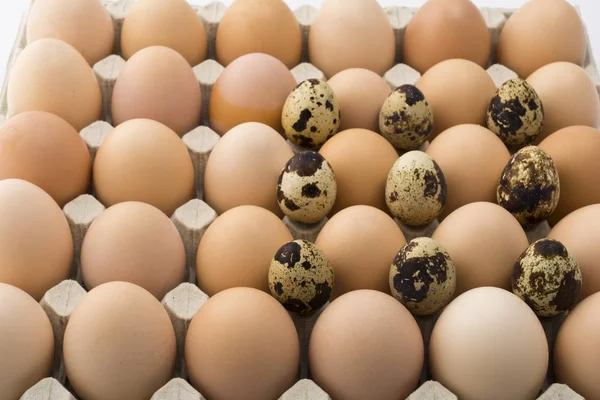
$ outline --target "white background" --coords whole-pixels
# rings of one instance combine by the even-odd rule
[[[4,80],[5,68],[23,15],[29,5],[30,0],[0,0],[0,83]],[[584,23],[588,30],[596,63],[600,66],[600,0],[569,0],[573,4],[579,6]],[[478,7],[518,8],[528,0],[472,0]],[[426,0],[377,0],[384,6],[398,5],[412,7],[420,7]],[[324,0],[286,0],[293,10],[303,4],[309,4],[318,7]],[[206,4],[212,0],[188,0],[194,4]],[[234,0],[220,0],[224,3],[229,4]]]

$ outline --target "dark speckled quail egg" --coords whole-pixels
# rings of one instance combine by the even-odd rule
[[[398,87],[391,93],[385,101],[380,111],[379,122],[380,132],[395,148],[403,150],[414,150],[419,148],[428,138],[433,129],[433,116],[431,107],[420,90],[415,86],[406,84]]]
[[[282,211],[292,220],[303,223],[316,223],[326,216],[332,210],[337,194],[337,186],[334,172],[330,165],[320,153],[308,151],[297,154],[288,161],[280,175],[277,188],[277,195],[278,203]]]
[[[580,292],[582,281],[581,270],[574,257],[561,242],[551,239],[540,239],[532,244],[524,251],[515,264],[511,281],[513,292],[527,303],[539,317],[552,317],[571,309],[575,304]]]
[[[308,149],[318,149],[330,138],[337,133],[340,123],[340,109],[334,92],[326,82],[318,79],[309,79],[302,82],[291,92],[283,106],[282,115],[282,125],[289,140],[299,146]]]
[[[536,146],[529,146],[520,150],[512,156],[502,172],[497,190],[497,198],[498,204],[507,210],[523,225],[533,224],[544,220],[553,213],[558,204],[560,193],[560,183],[557,169],[551,157],[544,151]]]
[[[456,273],[455,266],[447,252],[440,243],[433,239],[425,237],[421,237],[412,240],[403,247],[396,256],[390,268],[389,282],[392,295],[409,309],[415,315],[432,315],[447,305],[453,297],[456,289]]]
[[[388,175],[385,192],[386,203],[391,213],[407,225],[414,226],[424,225],[434,220],[441,213],[446,202],[447,192],[447,184],[443,173],[437,163],[426,153],[419,151],[411,151],[401,156],[392,167]]]
[[[312,243],[304,240],[296,240],[284,244],[276,253],[271,263],[268,276],[269,287],[272,294],[287,310],[303,314],[320,308],[329,301],[334,282],[334,271],[324,253]]]
[[[495,133],[507,146],[514,147],[522,146],[533,142],[542,130],[544,119],[544,111],[542,103],[538,95],[531,85],[521,78],[514,78],[506,82],[499,87],[492,99],[489,106],[487,114],[487,125],[488,129]]]

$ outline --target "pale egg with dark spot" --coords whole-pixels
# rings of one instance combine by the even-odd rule
[[[433,239],[425,237],[421,237],[412,240],[403,247],[396,256],[390,268],[389,282],[392,295],[410,310],[414,315],[430,315],[436,313],[448,304],[453,297],[456,289],[456,273],[455,266],[447,252],[440,243]]]
[[[513,293],[526,302],[539,317],[552,317],[569,310],[575,305],[581,288],[582,276],[580,268],[574,257],[561,242],[551,239],[540,239],[532,244],[524,251],[515,264],[511,281]]]
[[[279,177],[277,189],[277,198],[279,206],[286,216],[295,221],[308,224],[317,222],[324,218],[332,209],[337,196],[337,186],[334,171],[328,162],[320,153],[308,151],[297,154],[288,161]]]
[[[340,108],[335,94],[329,85],[324,81],[316,79],[309,79],[302,82],[291,92],[283,106],[282,115],[282,125],[288,139],[293,143],[305,149],[318,149],[329,139],[336,134],[340,124]]]
[[[333,289],[334,279],[334,271],[328,260],[322,251],[312,243],[304,240],[296,240],[285,244],[276,252],[269,269],[268,280],[271,293],[288,311],[304,314],[320,308],[328,302]]]

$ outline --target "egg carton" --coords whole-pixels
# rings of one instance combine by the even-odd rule
[[[203,183],[205,167],[210,153],[220,138],[210,127],[207,112],[211,90],[223,67],[215,59],[215,38],[219,22],[227,7],[218,1],[202,6],[193,6],[204,22],[208,39],[208,59],[193,68],[202,92],[204,106],[203,124],[182,137],[194,165],[196,198],[183,205],[173,214],[172,219],[182,238],[185,246],[187,265],[186,281],[165,296],[162,302],[172,321],[177,341],[177,359],[173,378],[151,398],[158,400],[196,400],[205,398],[188,383],[183,354],[185,338],[191,319],[208,298],[196,285],[195,259],[198,246],[206,230],[217,217],[217,213],[203,201]],[[92,192],[74,199],[63,208],[70,226],[74,243],[74,263],[71,279],[63,282],[48,291],[40,303],[51,321],[55,338],[55,358],[51,377],[42,380],[23,395],[22,399],[66,400],[76,398],[70,389],[62,357],[62,346],[64,333],[70,314],[86,293],[82,283],[79,261],[82,241],[91,223],[105,209]],[[135,0],[103,1],[113,18],[116,40],[113,54],[93,66],[101,88],[103,103],[102,119],[83,129],[80,133],[88,148],[93,161],[100,145],[112,129],[110,105],[115,82],[126,62],[119,54],[120,32],[124,19]],[[331,398],[311,379],[308,367],[308,342],[319,311],[305,318],[289,313],[298,330],[301,346],[301,358],[297,383],[281,396],[283,400],[323,400]],[[416,84],[421,74],[402,62],[401,44],[405,28],[417,9],[398,6],[384,9],[394,29],[396,41],[396,64],[383,75],[391,88],[406,84]],[[497,86],[516,76],[514,72],[495,62],[495,48],[501,31],[507,19],[516,10],[481,8],[492,39],[492,56],[487,70]],[[325,79],[324,74],[309,62],[307,47],[309,30],[318,10],[314,7],[307,5],[294,10],[303,33],[302,63],[290,70],[298,82],[308,78]],[[431,381],[426,361],[421,377],[419,388],[407,398],[413,400],[435,399],[448,400],[458,398],[438,382]],[[0,124],[7,113],[7,85],[12,66],[25,45],[26,14],[23,20],[8,63],[6,77],[0,93]],[[583,399],[565,385],[554,384],[551,366],[540,399]],[[311,225],[297,223],[286,217],[282,220],[296,239],[315,240],[326,219]],[[436,220],[424,227],[414,228],[397,221],[407,240],[421,236],[431,236],[438,224]],[[551,348],[564,316],[541,320]],[[600,92],[600,79],[588,41],[588,49],[584,68]],[[430,317],[415,317],[421,329],[426,348],[438,314]],[[526,230],[530,242],[546,236],[550,226],[545,222]]]

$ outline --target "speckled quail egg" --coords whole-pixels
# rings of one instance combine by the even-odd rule
[[[551,239],[540,239],[532,244],[524,251],[515,264],[511,282],[513,292],[527,303],[539,317],[552,317],[571,309],[575,304],[580,292],[582,281],[581,270],[574,257],[561,242]]]
[[[318,149],[330,138],[337,133],[340,123],[340,108],[334,92],[326,82],[318,79],[309,79],[302,82],[291,92],[283,106],[282,115],[282,125],[289,140],[298,146],[308,149]]]
[[[312,243],[304,240],[296,240],[284,244],[276,253],[271,263],[268,276],[269,287],[273,296],[289,311],[305,314],[320,308],[328,302],[333,288],[334,280],[334,271],[328,260],[322,251]]]
[[[280,175],[277,188],[277,197],[280,208],[289,218],[295,221],[308,224],[318,222],[330,212],[335,202],[337,194],[337,186],[334,172],[330,165],[320,153],[308,151],[297,154],[288,161]]]
[[[413,150],[417,149],[426,141],[433,129],[433,116],[431,107],[420,90],[415,86],[407,84],[398,87],[391,93],[385,101],[380,111],[379,122],[380,132],[395,148],[403,150]]]
[[[407,225],[416,226],[424,225],[434,220],[441,213],[446,202],[447,192],[447,185],[443,172],[433,158],[421,151],[410,151],[401,156],[392,167],[388,175],[385,192],[386,203],[391,213]]]
[[[497,190],[497,198],[498,204],[507,210],[523,225],[530,225],[544,220],[553,213],[558,204],[560,193],[560,183],[557,169],[551,157],[544,151],[536,146],[529,146],[520,150],[512,156],[502,172]]]
[[[455,266],[447,252],[440,243],[433,239],[425,237],[421,237],[412,240],[401,249],[396,256],[390,268],[389,282],[392,295],[409,309],[415,315],[432,315],[447,305],[454,295],[456,288],[456,273]]]
[[[533,142],[542,130],[544,119],[544,111],[542,103],[538,95],[531,85],[521,78],[514,78],[506,82],[500,86],[491,100],[487,113],[487,125],[488,129],[495,133],[508,146],[514,147],[526,145]]]

